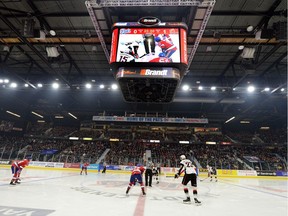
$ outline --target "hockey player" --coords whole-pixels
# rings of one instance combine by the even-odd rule
[[[207,165],[208,174],[208,178],[209,176],[210,178],[211,183],[213,179],[213,175],[214,176],[216,183],[218,181],[217,176],[217,172],[216,168],[211,166]]]
[[[182,201],[185,203],[191,203],[191,201],[187,185],[191,180],[191,186],[193,187],[193,191],[194,201],[196,204],[201,204],[201,203],[197,198],[197,170],[196,168],[188,158],[187,160],[185,155],[181,155],[180,158],[181,162],[180,163],[180,168],[176,174],[175,173],[175,178],[177,178],[182,174],[180,173],[185,172],[185,174],[182,181],[182,185],[184,186],[184,192],[186,196],[186,199]]]
[[[16,185],[16,183],[20,184],[19,180],[20,182],[20,174],[23,168],[29,165],[29,161],[30,162],[32,158],[29,156],[27,156],[26,159],[22,160],[17,162],[18,161],[13,162],[12,166],[11,164],[11,169],[13,176],[10,182],[10,185]]]
[[[126,194],[127,196],[132,186],[136,184],[137,181],[140,184],[142,192],[143,195],[147,195],[146,194],[144,190],[144,183],[143,185],[142,175],[145,170],[146,169],[142,166],[135,166],[132,171],[130,178],[130,181],[126,191]]]
[[[134,60],[139,58],[138,52],[140,41],[132,41],[130,42],[124,43],[125,47],[123,50],[120,50],[120,57],[119,62],[134,62],[136,61]]]
[[[173,53],[177,51],[177,47],[172,43],[172,41],[165,38],[161,39],[160,37],[155,37],[155,41],[156,41],[158,46],[162,49],[162,51],[165,55],[166,58],[170,58],[171,57]]]
[[[156,184],[159,184],[159,176],[158,172],[157,167],[153,167],[152,172],[152,174],[155,180],[156,180]]]
[[[87,168],[90,164],[86,162],[87,163],[82,164],[82,168],[80,174],[81,176],[83,171],[84,171],[87,176]]]

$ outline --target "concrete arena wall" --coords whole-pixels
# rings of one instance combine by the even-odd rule
[[[217,170],[218,174],[218,178],[255,178],[264,179],[283,180],[288,180],[288,177],[286,176],[241,176],[237,175],[237,170]],[[82,170],[78,168],[64,168],[44,167],[30,166],[25,168],[26,169],[31,169],[48,170],[52,170],[74,172],[79,172]],[[132,171],[126,170],[108,170],[107,168],[106,173],[117,174],[125,174],[130,175]],[[170,177],[174,177],[174,176],[176,172],[177,168],[171,168],[171,170],[175,170],[175,172],[162,172],[160,176]],[[202,172],[200,171],[198,178],[202,179],[207,177],[207,172]],[[6,165],[0,164],[0,168],[9,169],[11,168],[11,165]],[[94,173],[98,173],[98,170],[88,170],[88,172]]]

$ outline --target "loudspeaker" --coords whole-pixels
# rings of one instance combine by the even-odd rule
[[[256,32],[255,37],[256,40],[266,39],[270,39],[274,37],[274,30],[272,29],[262,29],[264,30],[260,30]]]
[[[34,37],[34,27],[35,23],[34,19],[29,18],[27,19],[22,20],[23,34],[24,37]]]
[[[277,42],[278,41],[287,41],[287,21],[281,21],[283,22],[278,22],[273,24],[274,29]]]

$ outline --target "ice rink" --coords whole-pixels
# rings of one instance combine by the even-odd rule
[[[22,173],[22,183],[14,186],[9,184],[11,177],[11,169],[0,167],[0,216],[4,215],[27,216],[96,216],[171,216],[182,215],[207,216],[287,216],[288,197],[287,190],[287,180],[274,179],[220,178],[218,182],[211,182],[207,179],[202,182],[198,181],[198,198],[202,203],[201,207],[194,204],[183,204],[182,201],[185,197],[181,184],[181,178],[177,179],[160,176],[160,184],[153,183],[153,187],[146,187],[147,195],[142,197],[140,187],[138,184],[130,190],[130,195],[126,197],[125,193],[129,180],[130,175],[126,174],[99,173],[93,173],[88,171],[88,175],[79,175],[79,172],[72,171],[56,171],[31,169],[25,168]],[[189,194],[192,195],[192,189]]]

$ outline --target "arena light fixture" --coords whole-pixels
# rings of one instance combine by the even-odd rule
[[[216,89],[215,85],[214,87],[213,85],[211,88],[212,91],[215,91]]]
[[[248,31],[246,32],[251,32],[255,29],[254,28],[252,25],[248,25],[250,26],[247,26],[246,30]]]
[[[203,90],[203,88],[204,87],[200,86],[199,85],[198,90]]]
[[[112,142],[119,142],[120,140],[116,138],[110,138],[109,141]]]
[[[79,140],[79,137],[69,137],[69,140]]]
[[[58,84],[60,83],[54,82],[52,85],[53,90],[54,89],[58,89],[60,85]]]
[[[72,113],[68,112],[68,116],[69,115],[75,119],[77,120],[78,118],[74,115]]]
[[[12,88],[17,88],[17,83],[13,82],[10,84],[11,89]]]
[[[187,85],[183,85],[182,88],[183,91],[188,91],[189,90],[189,86]]]
[[[269,92],[270,90],[271,89],[267,87],[265,88],[264,89],[265,92]]]
[[[45,118],[43,116],[38,113],[37,113],[33,111],[31,111],[31,113],[41,118]]]
[[[85,87],[88,89],[91,89],[92,87],[92,85],[90,83],[86,83]]]
[[[100,89],[104,89],[105,85],[102,84],[98,87],[100,87]]]
[[[282,87],[280,91],[282,92],[286,89],[283,88]]]
[[[149,140],[150,143],[160,143],[160,140]]]
[[[189,141],[179,141],[179,144],[189,144]]]
[[[118,89],[118,86],[116,84],[112,84],[112,87],[111,85],[112,90],[114,90]]]
[[[235,120],[235,116],[234,116],[229,119],[224,122],[227,123],[233,120],[234,118]]]
[[[3,82],[7,84],[8,83],[10,82],[9,79],[4,79]]]
[[[37,86],[38,88],[42,88],[43,86],[43,84],[42,83],[38,83]]]
[[[56,115],[55,118],[58,119],[63,119],[64,117],[60,115]]]
[[[250,124],[250,121],[247,121],[243,120],[239,122],[242,124]]]
[[[51,36],[56,36],[56,32],[54,30],[50,30],[49,32]]]
[[[28,87],[30,86],[26,83],[25,82],[24,87],[28,88],[26,87]]]
[[[11,115],[15,116],[19,118],[22,117],[20,115],[13,112],[7,110],[6,113],[10,114]]]
[[[238,48],[238,50],[242,50],[246,47],[244,45],[240,45]]]
[[[248,86],[247,89],[248,92],[251,93],[255,91],[255,87],[253,86]]]

